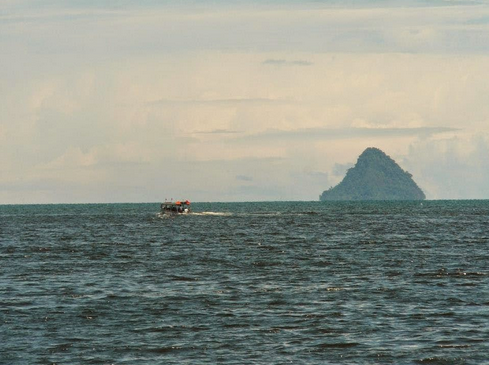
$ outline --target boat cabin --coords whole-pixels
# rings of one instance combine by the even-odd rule
[[[165,201],[165,202],[161,204],[161,211],[162,213],[177,214],[183,214],[190,213],[190,201],[186,200],[184,201],[169,202]]]

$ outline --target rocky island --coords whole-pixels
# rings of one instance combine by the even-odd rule
[[[413,180],[411,174],[405,171],[392,159],[382,151],[376,148],[367,148],[359,157],[355,166],[349,169],[345,177],[338,185],[323,192],[320,196],[320,201],[341,200],[425,200],[425,195],[423,192]]]

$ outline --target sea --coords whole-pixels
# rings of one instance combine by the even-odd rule
[[[478,201],[193,203],[193,214],[175,216],[159,215],[160,204],[0,205],[0,364],[401,364],[489,364],[489,201]]]

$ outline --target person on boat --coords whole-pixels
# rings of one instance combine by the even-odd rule
[[[189,213],[191,211],[190,207],[190,203],[191,204],[189,200],[187,200],[184,202],[185,206],[184,211],[185,213]]]

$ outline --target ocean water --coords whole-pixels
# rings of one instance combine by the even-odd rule
[[[0,364],[408,364],[489,364],[489,201],[346,202],[197,203],[193,205],[194,214],[174,217],[158,216],[159,204],[133,204],[0,206]]]

